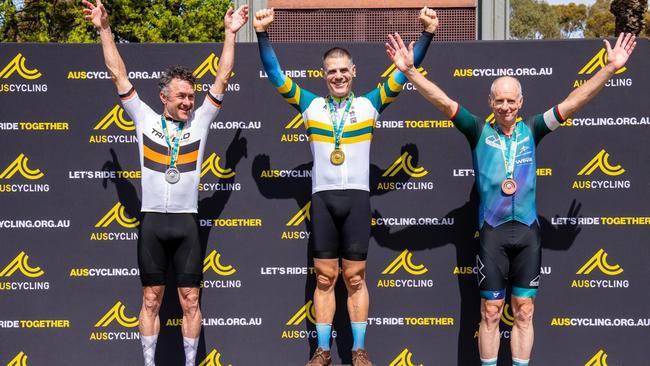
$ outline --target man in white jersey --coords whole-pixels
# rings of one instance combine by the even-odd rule
[[[105,62],[118,91],[124,108],[135,123],[138,143],[142,175],[142,214],[141,230],[138,243],[138,262],[143,290],[143,303],[139,317],[139,329],[143,350],[145,366],[154,366],[155,349],[160,327],[159,312],[164,292],[165,277],[169,260],[174,263],[179,298],[183,314],[182,330],[186,362],[186,366],[194,366],[201,327],[201,312],[199,306],[199,288],[202,277],[203,254],[198,235],[197,213],[200,172],[210,122],[214,120],[220,110],[224,92],[233,68],[236,32],[247,22],[249,6],[245,5],[234,11],[229,8],[224,18],[225,40],[215,80],[201,106],[194,112],[194,86],[195,78],[189,70],[179,66],[170,67],[160,80],[160,99],[163,105],[163,113],[157,113],[141,100],[128,78],[127,70],[114,42],[107,13],[100,0],[93,4],[87,0],[83,0],[85,17],[96,27],[100,35]]]
[[[379,115],[398,95],[407,79],[401,72],[392,73],[384,83],[364,95],[355,95],[352,91],[352,82],[357,72],[349,51],[335,46],[323,55],[323,71],[329,95],[322,98],[299,86],[282,72],[266,32],[274,18],[274,9],[262,9],[255,14],[254,25],[257,35],[261,59],[268,79],[283,97],[303,115],[313,157],[311,214],[314,261],[317,278],[317,284],[313,298],[315,312],[318,347],[307,365],[327,365],[331,364],[330,345],[332,323],[336,306],[334,290],[339,273],[339,260],[342,259],[342,273],[348,294],[347,305],[353,335],[352,366],[370,366],[371,362],[365,348],[365,337],[369,305],[369,296],[365,280],[366,260],[369,242],[371,218],[369,196],[369,156],[374,124]],[[424,29],[415,47],[416,64],[423,59],[438,24],[436,12],[425,7],[420,11],[419,19]]]

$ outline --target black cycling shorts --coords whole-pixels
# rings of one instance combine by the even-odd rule
[[[541,261],[541,238],[539,225],[536,221],[531,226],[515,221],[510,221],[494,228],[485,222],[481,229],[479,253],[477,257],[478,278],[481,297],[490,300],[504,299],[508,282],[512,287],[512,295],[520,297],[535,297],[539,285]]]
[[[368,191],[347,189],[349,190],[328,190],[318,192],[312,195],[311,211],[313,252],[316,259],[326,259],[343,258],[347,260],[360,261],[366,260],[368,250],[371,228],[371,211]]]
[[[165,278],[169,262],[173,262],[178,287],[199,287],[202,279],[203,257],[202,249],[200,245],[197,215],[192,213],[168,213],[144,212],[141,224],[140,233],[138,240],[138,262],[142,286],[156,286],[165,285]]]

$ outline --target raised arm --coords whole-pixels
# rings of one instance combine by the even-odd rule
[[[378,112],[382,112],[397,96],[402,90],[403,86],[408,80],[400,70],[398,70],[390,75],[386,81],[377,88],[366,94],[366,95],[373,103]],[[420,65],[424,58],[431,42],[433,36],[438,26],[438,20],[436,12],[428,7],[420,9],[419,20],[423,27],[423,31],[420,37],[413,47],[413,63],[416,68]]]
[[[395,35],[389,35],[390,43],[386,43],[386,51],[389,57],[400,71],[415,85],[419,93],[439,110],[450,118],[454,116],[458,108],[458,103],[453,100],[435,84],[427,79],[417,70],[417,66],[414,62],[414,44],[412,41],[407,48],[404,43],[399,34],[395,32]]]
[[[570,93],[566,99],[558,105],[558,110],[562,118],[568,118],[578,111],[600,92],[606,83],[619,69],[623,67],[632,53],[636,45],[635,36],[630,33],[625,34],[621,32],[613,49],[608,41],[604,40],[605,45],[607,52],[607,65],[601,69],[585,83]]]
[[[274,9],[261,9],[256,12],[253,25],[257,35],[259,51],[262,63],[269,80],[272,84],[285,99],[289,103],[302,113],[316,96],[315,94],[301,88],[282,72],[279,62],[272,46],[268,38],[267,30],[274,20]]]
[[[119,94],[123,94],[129,92],[133,86],[128,79],[126,67],[119,53],[115,44],[110,26],[108,14],[103,5],[101,0],[97,0],[95,5],[86,0],[81,1],[85,7],[83,10],[85,19],[91,22],[99,32],[106,66],[116,87]]]
[[[235,11],[231,8],[228,9],[224,17],[224,31],[225,35],[224,44],[219,61],[215,82],[211,87],[210,92],[214,95],[224,94],[234,66],[235,44],[235,38],[236,34],[246,22],[248,19],[248,5],[242,5]]]

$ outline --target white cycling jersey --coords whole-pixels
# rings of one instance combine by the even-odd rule
[[[170,158],[170,149],[166,141],[161,122],[161,114],[155,112],[139,98],[138,94],[133,90],[121,98],[124,109],[135,123],[141,167],[142,201],[141,212],[182,213],[196,213],[198,206],[198,187],[200,180],[200,174],[204,151],[210,123],[214,120],[221,108],[221,101],[223,96],[207,96],[202,106],[195,110],[183,128],[176,166],[180,173],[180,180],[174,184],[168,183],[165,179],[165,171],[169,168]],[[167,120],[167,127],[172,145],[177,137],[179,122]]]

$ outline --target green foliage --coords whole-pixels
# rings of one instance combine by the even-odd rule
[[[560,32],[558,15],[553,10],[552,6],[545,2],[539,2],[536,0],[510,0],[511,10],[510,33],[513,38],[524,39],[559,38],[561,34]]]
[[[117,42],[220,42],[224,39],[223,17],[230,4],[230,0],[111,0],[104,3],[110,17],[112,31]],[[97,42],[97,36],[94,27],[83,18],[83,7],[78,0],[54,0],[48,1],[26,0],[22,9],[18,10],[11,0],[0,0],[0,42],[71,42],[76,43]]]
[[[598,0],[590,6],[572,3],[565,5],[550,5],[542,0],[511,0],[511,13],[510,30],[512,38],[523,39],[556,38],[568,38],[581,34],[585,37],[602,37],[614,35],[615,19],[610,12],[611,0]]]
[[[615,24],[615,16],[610,12],[611,0],[596,0],[596,2],[590,7],[585,29],[585,37],[597,37],[597,38],[610,36],[614,36]]]
[[[583,32],[585,27],[585,23],[587,19],[587,13],[588,9],[586,5],[581,4],[570,3],[566,5],[559,5],[553,6],[553,8],[558,17],[560,30],[563,38],[570,38],[574,35]]]

